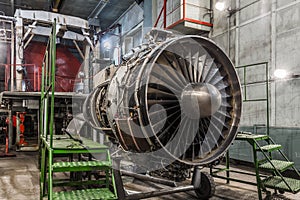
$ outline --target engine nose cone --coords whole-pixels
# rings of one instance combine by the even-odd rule
[[[183,111],[189,118],[196,119],[207,117],[212,115],[218,110],[221,105],[221,94],[216,87],[210,84],[206,83],[198,83],[196,84],[191,84],[186,87],[183,91],[181,95],[181,106]]]

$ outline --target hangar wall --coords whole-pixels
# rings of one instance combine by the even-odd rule
[[[230,56],[236,66],[248,65],[253,63],[268,62],[269,66],[270,79],[275,79],[272,75],[276,69],[284,69],[291,73],[300,74],[300,59],[299,55],[300,43],[299,44],[300,34],[299,30],[300,24],[300,0],[295,0],[226,0],[226,8],[231,7],[231,10],[240,9],[230,17],[230,45],[228,45],[228,11],[219,11],[214,8],[214,27],[211,33],[211,38],[228,52],[228,46],[230,46]],[[294,161],[298,170],[300,166],[299,162],[300,152],[298,145],[300,141],[300,132],[299,128],[300,122],[300,79],[279,80],[270,81],[269,95],[270,101],[270,134],[272,138],[284,147],[284,151],[290,159]],[[256,124],[266,124],[266,106],[265,102],[252,102],[243,104],[243,114],[241,122],[241,129],[248,131],[266,132],[264,128],[260,129],[255,127]],[[246,143],[239,142],[235,142],[231,150],[232,157],[240,160],[251,161],[251,150]],[[252,82],[263,80],[265,73],[262,69],[262,65],[251,69],[247,75],[248,82]],[[261,98],[266,96],[264,83],[251,87],[248,91],[248,98]],[[243,76],[239,77],[243,82]]]
[[[230,56],[236,66],[246,65],[254,63],[269,62],[269,68],[270,78],[273,79],[272,74],[277,69],[284,69],[291,73],[300,74],[299,68],[300,58],[298,55],[300,46],[299,40],[300,34],[299,30],[300,24],[300,0],[261,0],[257,1],[253,0],[227,0],[225,5],[233,10],[240,8],[240,10],[230,16]],[[291,79],[282,81],[276,80],[271,82],[269,91],[271,106],[270,112],[271,120],[271,126],[280,127],[298,127],[300,122],[300,117],[299,113],[300,109],[300,83],[299,79]],[[211,33],[211,38],[226,50],[228,49],[228,12],[214,9],[214,27]],[[255,103],[244,103],[242,125],[247,126],[251,126],[255,124],[261,124],[265,123],[266,114],[266,108],[265,104],[261,102]],[[263,90],[263,84],[247,93],[253,98],[258,98],[266,95]],[[258,76],[263,75],[259,67],[250,72],[247,77],[249,82],[258,81]]]

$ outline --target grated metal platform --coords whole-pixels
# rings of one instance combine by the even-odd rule
[[[266,145],[261,147],[261,151],[270,152],[278,150],[282,148],[282,146],[278,144],[269,144],[271,145]],[[260,149],[257,150],[260,151]]]
[[[68,172],[83,171],[88,171],[100,169],[110,168],[112,165],[110,161],[81,161],[77,162],[55,162],[53,165],[53,171],[56,172],[65,172],[70,171]]]
[[[265,187],[281,190],[289,192],[296,193],[300,191],[300,180],[296,179],[288,178],[284,178],[284,180],[288,183],[286,184],[280,176],[274,176],[266,179],[262,182]],[[289,184],[290,188],[288,186]]]
[[[95,200],[95,199],[108,200],[116,199],[116,196],[107,188],[99,188],[95,189],[90,189],[78,190],[57,192],[53,193],[53,200]]]
[[[269,136],[265,135],[257,135],[251,134],[239,133],[236,138],[236,140],[241,140],[250,139],[254,139],[258,141],[261,140],[265,140],[269,138]]]
[[[282,171],[280,172],[284,171],[289,168],[293,166],[294,164],[294,162],[291,162],[279,160],[271,160],[271,163],[269,162],[264,163],[259,166],[259,168],[264,169],[270,170],[274,170],[274,167],[271,165],[273,164],[277,170]]]

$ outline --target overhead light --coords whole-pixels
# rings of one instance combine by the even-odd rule
[[[276,71],[275,69],[274,76],[277,78],[282,79],[286,78],[288,74],[286,70],[281,69],[277,69]]]
[[[225,9],[225,2],[219,1],[215,4],[215,8],[220,11],[224,11]]]

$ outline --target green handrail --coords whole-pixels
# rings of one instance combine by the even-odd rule
[[[259,62],[261,63],[256,63],[240,66],[236,67],[236,69],[243,69],[243,79],[244,77],[243,84],[244,94],[244,98],[243,102],[266,101],[266,116],[266,134],[269,135],[270,125],[270,111],[269,92],[269,71],[268,66],[269,66],[268,62]],[[247,80],[247,69],[251,67],[259,66],[260,65],[264,65],[265,67],[265,80],[258,82],[252,83],[248,83]],[[259,83],[265,83],[266,91],[266,98],[252,99],[248,99],[247,96],[247,86],[256,84]]]
[[[53,132],[54,114],[54,106],[55,80],[55,74],[56,56],[56,19],[54,19],[54,22],[52,32],[51,51],[51,90],[51,95],[50,118],[50,149],[54,148],[53,147]]]

